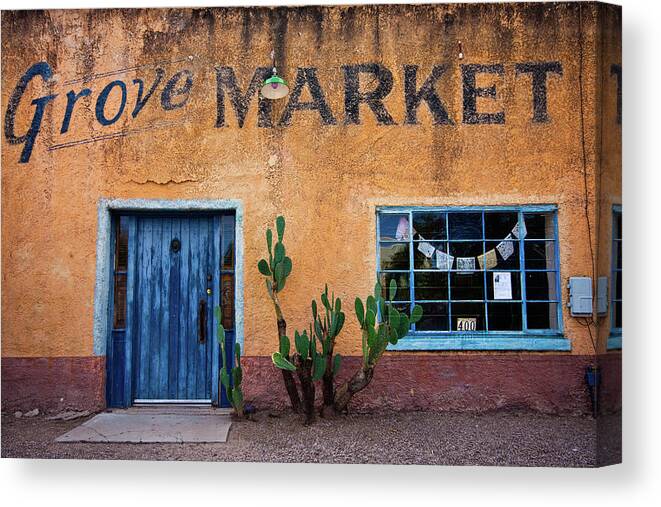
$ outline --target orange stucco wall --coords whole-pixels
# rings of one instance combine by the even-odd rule
[[[48,62],[55,74],[49,85],[38,78],[31,81],[16,112],[16,135],[27,132],[34,110],[32,98],[58,94],[46,107],[42,126],[28,163],[18,163],[23,146],[2,140],[2,356],[91,356],[98,200],[103,197],[181,199],[222,198],[243,200],[245,210],[245,354],[268,355],[277,347],[273,311],[255,265],[265,251],[264,231],[279,213],[287,217],[286,246],[295,266],[281,299],[291,328],[307,327],[310,300],[328,283],[349,309],[355,296],[370,293],[375,273],[375,207],[382,205],[475,205],[555,203],[558,211],[562,287],[569,277],[592,274],[585,205],[591,222],[594,256],[600,273],[609,267],[610,204],[620,201],[620,128],[615,119],[617,91],[609,66],[620,63],[620,10],[616,7],[585,2],[581,4],[510,4],[229,9],[117,10],[2,12],[2,112],[21,75],[35,62]],[[298,67],[314,67],[337,124],[323,126],[317,111],[295,111],[289,127],[260,128],[257,124],[257,99],[253,98],[242,129],[227,98],[225,102],[226,126],[216,128],[216,65],[234,67],[238,83],[245,89],[257,66],[269,66],[271,48],[276,50],[279,71],[292,82]],[[393,72],[393,89],[384,102],[396,125],[378,125],[367,105],[361,105],[359,125],[345,125],[343,64],[380,63]],[[454,124],[435,126],[425,102],[418,109],[419,125],[405,125],[403,65],[419,65],[418,87],[437,63],[449,66],[436,87]],[[478,86],[497,85],[497,99],[478,98],[478,110],[485,112],[505,111],[505,125],[473,125],[462,123],[463,94],[461,64],[503,64],[504,76],[478,75]],[[564,74],[547,76],[548,123],[532,122],[531,75],[515,75],[517,62],[560,61]],[[116,78],[126,82],[128,99],[124,113],[115,124],[104,127],[95,119],[95,103],[103,87]],[[184,68],[192,72],[194,81],[187,104],[181,108],[165,112],[158,101],[166,79]],[[572,355],[593,352],[587,329],[563,311],[565,335],[572,340]],[[132,79],[141,78],[149,88],[159,64],[166,76],[136,119],[131,116],[137,93]],[[359,354],[361,338],[351,311],[337,347],[342,354]],[[68,132],[60,134],[69,89],[79,92],[85,86],[93,92],[76,103]],[[55,149],[49,147],[120,131],[144,129],[131,135]],[[109,116],[119,106],[116,92],[106,105]],[[286,103],[274,103],[274,118],[278,120]],[[457,58],[460,40],[465,58]]]
[[[612,264],[612,237],[613,225],[612,220],[613,206],[622,204],[622,164],[621,109],[618,122],[618,101],[612,99],[618,88],[617,72],[622,72],[621,57],[621,17],[619,12],[609,11],[601,15],[600,31],[603,35],[600,62],[602,83],[601,88],[601,106],[597,113],[597,118],[600,123],[599,146],[599,159],[595,186],[599,197],[596,206],[597,251],[595,251],[597,276],[607,276],[610,281]],[[607,315],[596,317],[599,331],[599,351],[604,352],[611,327],[610,303]],[[613,284],[609,282],[609,291],[614,289]],[[607,34],[619,34],[615,37]]]

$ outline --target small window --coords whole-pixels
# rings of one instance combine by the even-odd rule
[[[235,219],[234,215],[222,215],[221,220],[221,293],[220,299],[221,307],[221,322],[226,331],[234,328],[234,303],[235,281]]]
[[[622,284],[623,280],[622,275],[622,212],[620,207],[614,209],[613,214],[612,249],[612,259],[611,286],[610,290],[611,300],[611,334],[621,334],[622,330]]]
[[[519,333],[558,334],[560,326],[560,285],[557,249],[556,210],[529,212],[523,207],[502,209],[462,209],[446,208],[440,209],[380,210],[378,214],[378,278],[385,287],[394,279],[398,286],[395,300],[405,308],[418,303],[423,309],[423,318],[411,328],[411,333],[429,336],[477,333],[491,335]]]
[[[124,329],[126,325],[126,307],[127,285],[128,253],[128,217],[122,216],[115,221],[115,242],[113,284],[113,330]]]
[[[224,215],[221,220],[222,260],[222,269],[227,270],[233,270],[235,261],[234,260],[234,216]]]

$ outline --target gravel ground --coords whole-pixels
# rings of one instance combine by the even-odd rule
[[[621,461],[621,420],[619,416],[609,416],[601,421],[601,433],[598,443],[595,436],[596,422],[590,418],[549,416],[540,414],[503,412],[484,414],[410,412],[404,413],[356,414],[331,420],[321,420],[309,427],[303,426],[298,418],[291,414],[258,413],[254,421],[233,422],[227,442],[218,444],[144,444],[54,443],[55,438],[81,423],[83,419],[72,421],[48,421],[41,417],[16,419],[10,415],[2,415],[2,458],[31,458],[227,461],[341,463],[533,466],[590,467],[596,465],[597,455],[601,463],[615,463]]]

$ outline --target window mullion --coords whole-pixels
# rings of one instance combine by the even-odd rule
[[[553,221],[554,229],[553,227],[554,245],[554,264],[556,283],[556,294],[555,299],[557,300],[556,307],[556,325],[555,330],[559,332],[564,329],[562,319],[562,286],[560,276],[560,258],[559,245],[558,222],[558,213],[553,213]]]
[[[524,240],[522,237],[523,235],[519,233],[518,241],[519,243],[519,265],[520,285],[522,304],[522,331],[528,332],[527,306],[526,279],[525,260],[524,252],[525,248]],[[518,217],[519,231],[523,230],[520,224],[524,224],[524,215],[522,210],[519,210]]]
[[[448,267],[446,263],[447,268],[446,272],[448,292],[448,301],[447,305],[448,311],[448,327],[447,332],[452,332],[452,299],[451,282],[452,264]],[[451,255],[450,251],[449,230],[449,212],[445,213],[446,228],[445,226],[446,234],[445,242],[446,246],[446,251],[447,255]]]
[[[381,263],[380,256],[381,244],[380,229],[381,213],[377,212],[376,215],[376,259],[377,277],[377,281],[380,281],[381,269]]]
[[[618,268],[618,263],[623,262],[620,258],[622,249],[622,232],[619,227],[619,222],[621,219],[621,211],[614,207],[612,214],[611,241],[611,266],[610,271],[611,275],[610,286],[610,332],[621,332],[622,326],[622,321],[618,327],[617,323],[618,311],[617,306],[618,300],[620,303],[620,320],[622,320],[622,300],[617,298],[617,286],[622,284],[622,268]]]
[[[413,305],[415,304],[414,277],[414,252],[412,216],[412,212],[410,211],[408,212],[409,230],[409,297],[409,312],[412,312]],[[412,328],[414,332],[416,329],[416,324],[412,323]]]
[[[376,230],[376,251],[377,253],[376,257],[377,263],[377,278],[376,282],[381,284],[381,278],[385,270],[382,270],[381,265],[380,253],[381,247],[380,227],[381,215],[378,211],[377,213]],[[379,309],[377,305],[377,317],[378,315]],[[385,281],[385,274],[384,276],[384,283]],[[386,294],[388,289],[386,287]]]
[[[487,275],[486,269],[483,269],[483,297],[485,316],[485,332],[489,332],[488,307],[488,296]],[[482,252],[484,263],[483,268],[486,268],[486,258],[484,257],[486,253],[486,227],[485,223],[486,219],[485,212],[483,209],[482,214]],[[478,264],[479,266],[479,259]]]

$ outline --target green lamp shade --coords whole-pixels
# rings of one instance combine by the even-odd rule
[[[264,81],[260,91],[261,91],[262,96],[268,99],[277,99],[285,97],[289,93],[289,89],[285,80],[275,74]]]

